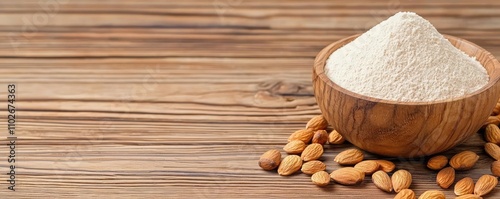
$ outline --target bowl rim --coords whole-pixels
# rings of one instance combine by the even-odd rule
[[[335,83],[326,76],[324,69],[327,61],[332,53],[336,50],[351,42],[362,34],[356,34],[344,38],[332,43],[321,50],[314,60],[313,72],[320,80],[324,82],[330,87],[346,95],[356,98],[368,101],[396,105],[425,105],[447,103],[459,101],[472,97],[477,96],[487,91],[500,81],[500,63],[490,52],[479,46],[467,40],[457,37],[445,34],[441,34],[448,40],[453,40],[463,42],[479,51],[483,51],[488,60],[487,62],[493,61],[494,66],[494,70],[491,75],[488,72],[489,79],[487,84],[480,89],[476,91],[460,97],[456,98],[424,102],[419,101],[413,102],[396,101],[372,97],[353,92],[342,87]],[[339,43],[345,43],[344,45],[340,46]],[[483,63],[480,64],[484,67]],[[349,41],[346,44],[345,41]]]

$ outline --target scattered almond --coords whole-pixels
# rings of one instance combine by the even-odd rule
[[[479,156],[475,153],[471,151],[464,151],[455,155],[451,158],[449,162],[450,166],[454,168],[456,170],[468,170],[474,167],[474,166],[479,158]]]
[[[341,165],[354,165],[360,162],[364,159],[364,155],[362,151],[358,149],[349,149],[339,153],[335,158],[334,161],[340,164]]]
[[[410,189],[404,189],[400,191],[394,198],[395,199],[415,199],[416,197],[415,193]]]
[[[403,170],[398,170],[393,174],[391,179],[392,181],[392,185],[395,192],[398,193],[402,190],[404,189],[408,189],[410,186],[412,182],[412,176],[409,171]]]
[[[441,188],[446,189],[450,187],[454,182],[455,178],[455,170],[451,167],[447,167],[438,172],[438,173],[436,177],[436,182]]]
[[[298,130],[291,134],[289,138],[288,137],[288,142],[295,140],[300,140],[307,144],[310,142],[314,134],[314,131],[310,129],[300,129],[302,130]]]
[[[320,186],[325,186],[329,184],[331,180],[330,177],[330,175],[325,171],[320,171],[315,173],[311,176],[311,180],[315,185]]]
[[[322,162],[317,160],[315,160],[307,162],[302,165],[302,169],[301,170],[303,173],[311,175],[320,171],[324,171],[326,169],[326,165]]]
[[[290,175],[296,172],[300,169],[302,165],[302,161],[300,157],[297,155],[289,155],[284,158],[279,166],[278,170],[278,174],[284,176]]]
[[[393,162],[386,160],[374,160],[380,165],[380,169],[383,171],[388,173],[393,171],[395,168],[395,164]]]
[[[364,180],[365,174],[357,169],[356,169],[352,167],[344,167],[334,171],[329,176],[336,182],[343,185],[353,185],[361,183]]]
[[[322,145],[326,144],[326,143],[328,140],[328,132],[327,134],[326,130],[319,130],[315,131],[312,139],[312,143],[317,143]]]
[[[291,154],[298,154],[302,153],[302,151],[306,148],[306,144],[303,141],[299,140],[292,140],[283,147],[283,149],[286,153]]]
[[[383,191],[388,192],[388,193],[392,192],[392,184],[391,179],[387,173],[383,171],[378,171],[372,174],[372,180],[376,187]]]
[[[497,177],[490,175],[484,175],[480,177],[476,183],[474,189],[474,194],[476,195],[483,196],[489,193],[497,186],[498,182],[498,181]]]
[[[463,195],[472,194],[474,190],[474,184],[473,179],[469,177],[465,177],[457,182],[454,187],[454,191],[455,195],[459,196]]]
[[[338,132],[338,131],[334,130],[329,134],[328,140],[329,144],[343,144],[345,141],[344,137]]]
[[[484,146],[486,153],[496,160],[500,160],[500,147],[497,145],[493,143],[486,143]]]
[[[425,192],[417,199],[444,199],[446,198],[443,192],[442,192],[438,190],[429,190]]]
[[[428,160],[427,165],[428,168],[434,170],[439,170],[444,168],[448,163],[448,158],[446,156],[442,155],[438,155],[433,157]]]
[[[491,165],[491,171],[494,176],[499,177],[500,177],[500,161],[494,161]]]
[[[487,120],[483,125],[484,126],[486,126],[490,124],[499,125],[500,123],[500,118],[497,116],[489,116]]]
[[[323,130],[327,128],[328,124],[328,123],[325,118],[321,115],[317,115],[310,119],[306,125],[306,129],[310,129],[314,131],[317,130]]]
[[[357,169],[358,169],[364,172],[366,176],[367,175],[370,175],[379,170],[380,166],[376,161],[372,160],[365,160],[367,161],[362,161],[358,163],[353,167]]]
[[[482,197],[474,194],[467,194],[465,195],[459,196],[454,199],[482,199]]]
[[[492,143],[497,144],[497,145],[500,144],[500,128],[496,125],[492,124],[488,124],[486,127],[485,132],[485,140]]]
[[[262,155],[259,160],[259,163],[258,163],[261,168],[265,170],[272,170],[276,168],[280,165],[281,159],[281,153],[277,150],[272,149],[274,150],[269,150]]]
[[[322,156],[323,152],[324,152],[323,147],[321,144],[316,143],[312,143],[305,148],[301,155],[302,160],[307,161],[315,160]]]

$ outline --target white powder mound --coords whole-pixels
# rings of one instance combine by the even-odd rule
[[[488,83],[489,77],[485,69],[476,59],[469,56],[455,47],[437,31],[431,23],[414,13],[408,12],[400,12],[377,25],[348,44],[333,52],[327,61],[325,69],[326,74],[333,82],[350,91],[367,96],[394,101],[415,102],[425,102],[457,98],[478,90]]]

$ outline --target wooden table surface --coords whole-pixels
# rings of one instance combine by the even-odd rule
[[[156,0],[147,1],[129,0],[53,0],[47,1],[31,0],[13,1],[1,0],[0,5],[0,84],[2,132],[0,150],[1,157],[0,198],[313,198],[392,198],[395,194],[386,194],[375,187],[368,176],[360,186],[349,187],[333,184],[325,188],[319,188],[311,184],[309,176],[302,174],[285,177],[261,170],[257,165],[258,157],[268,149],[281,149],[290,133],[303,127],[310,117],[320,113],[312,92],[311,75],[313,59],[320,49],[337,40],[366,30],[399,10],[414,11],[431,21],[440,32],[465,38],[481,46],[500,58],[500,2],[487,0],[435,1],[393,0],[388,1],[270,0],[190,0],[178,1]],[[16,192],[7,189],[8,168],[7,123],[7,86],[16,83],[16,133],[18,137],[16,151]],[[435,183],[436,172],[425,169],[423,158],[408,159],[387,158],[396,162],[399,169],[409,169],[415,177],[412,187],[418,195],[429,189],[440,189]],[[474,170],[457,173],[457,178],[471,176],[476,180],[480,175],[489,173],[490,158],[484,154],[482,135],[478,134],[467,142],[445,153],[449,156],[466,149],[477,152],[481,157]],[[339,146],[327,146],[323,158],[329,171],[340,167],[332,159],[339,151],[352,146],[346,144]],[[500,198],[498,188],[487,198]],[[450,188],[444,191],[449,198],[455,197]]]

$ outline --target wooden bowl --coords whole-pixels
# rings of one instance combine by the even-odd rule
[[[331,44],[322,50],[315,59],[313,70],[313,84],[315,96],[323,115],[333,127],[349,141],[356,146],[367,151],[385,156],[402,157],[410,157],[432,155],[449,149],[463,142],[478,131],[491,113],[500,96],[500,63],[488,52],[482,48],[468,41],[456,37],[445,35],[448,40],[456,47],[468,54],[475,57],[486,69],[490,77],[488,84],[480,90],[457,99],[428,102],[402,102],[379,99],[361,95],[347,90],[332,82],[326,75],[324,71],[325,64],[332,52],[353,40],[360,35],[354,35]]]

